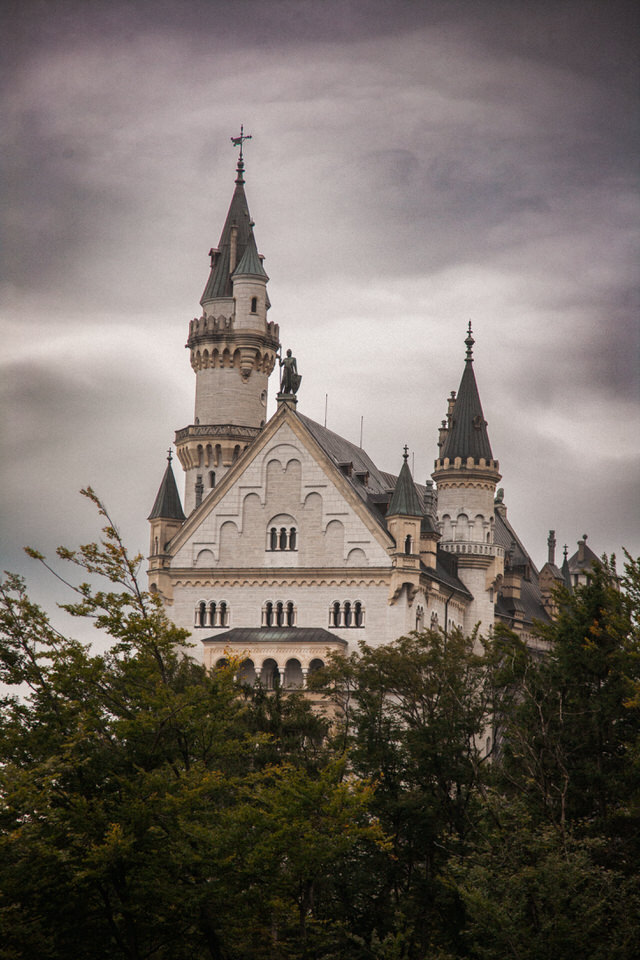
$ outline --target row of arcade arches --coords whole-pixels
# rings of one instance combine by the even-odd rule
[[[264,689],[271,690],[279,688],[292,690],[305,688],[308,675],[324,666],[324,661],[320,658],[313,658],[307,666],[303,666],[298,658],[289,658],[284,663],[280,663],[272,657],[268,657],[260,664],[251,659],[246,659],[241,663],[236,676],[239,682],[248,686],[261,685]],[[228,665],[227,659],[223,657],[216,661],[215,668],[222,668]]]
[[[336,601],[331,604],[329,611],[329,627],[338,628],[360,628],[365,626],[365,612],[364,605],[359,601],[351,601],[347,600],[342,602]]]

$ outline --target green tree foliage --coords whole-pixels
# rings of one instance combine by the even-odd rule
[[[370,787],[344,775],[344,765],[317,758],[311,765],[301,746],[318,727],[301,704],[290,704],[284,712],[287,735],[278,745],[273,723],[238,692],[231,669],[209,674],[179,652],[187,636],[168,621],[157,599],[141,590],[137,578],[141,557],[130,558],[103,507],[88,490],[106,522],[102,541],[73,551],[61,549],[58,556],[108,585],[102,590],[85,581],[75,588],[79,599],[65,608],[77,616],[88,616],[114,640],[106,654],[92,655],[85,645],[59,635],[39,607],[31,603],[19,578],[9,577],[1,587],[0,678],[10,691],[3,699],[0,726],[0,957],[6,960],[21,958],[212,958],[305,956],[316,940],[340,943],[340,926],[332,922],[330,878],[354,857],[357,849],[379,841],[380,831],[368,812]]]
[[[537,651],[501,628],[489,640],[431,631],[337,659],[313,677],[314,699],[324,699],[325,713],[317,712],[303,695],[243,688],[234,679],[237,663],[210,673],[182,653],[188,637],[169,622],[159,602],[138,586],[139,557],[130,557],[104,508],[89,490],[106,524],[101,542],[58,554],[84,577],[67,611],[91,619],[112,641],[103,654],[58,633],[15,576],[0,585],[0,679],[4,692],[0,722],[0,960],[130,958],[134,960],[287,960],[292,957],[319,960],[530,960],[571,957],[630,960],[640,939],[639,829],[640,572],[630,558],[621,585],[608,562],[595,570],[588,586],[558,596],[559,618],[537,630]]]

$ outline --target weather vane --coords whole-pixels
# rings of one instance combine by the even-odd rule
[[[239,161],[243,161],[243,141],[253,137],[250,135],[244,135],[243,130],[243,126],[241,123],[241,131],[240,136],[230,138],[233,145],[237,147],[240,146]]]

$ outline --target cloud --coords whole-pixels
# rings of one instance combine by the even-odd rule
[[[266,256],[272,312],[304,375],[301,410],[322,422],[327,393],[329,426],[357,442],[363,415],[365,446],[382,468],[396,470],[404,442],[410,443],[419,480],[430,473],[446,399],[462,374],[466,323],[473,318],[476,370],[495,455],[501,460],[511,519],[538,559],[543,559],[548,526],[571,543],[586,529],[594,549],[640,548],[640,531],[633,525],[638,445],[637,229],[634,8],[625,2],[365,2],[56,3],[55,15],[36,2],[14,3],[5,42],[4,133],[9,188],[3,216],[3,387],[6,413],[1,489],[10,561],[24,542],[48,545],[95,537],[89,508],[78,508],[77,488],[89,482],[104,495],[133,543],[145,549],[146,517],[164,469],[164,453],[176,429],[191,421],[194,383],[183,341],[207,277],[209,248],[217,242],[233,187],[234,152],[229,141],[241,121],[254,138],[247,146],[247,191],[259,248]]]

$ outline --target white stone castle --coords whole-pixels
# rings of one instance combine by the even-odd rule
[[[323,663],[329,651],[349,652],[360,639],[374,646],[430,626],[488,633],[498,619],[527,637],[533,620],[553,617],[552,589],[556,582],[578,583],[595,557],[582,539],[576,556],[555,567],[555,537],[549,533],[549,560],[539,573],[509,522],[497,483],[501,478],[491,447],[474,374],[471,324],[466,341],[466,358],[458,392],[452,393],[440,432],[432,484],[418,486],[411,477],[406,450],[398,476],[380,470],[363,450],[297,411],[298,376],[294,358],[280,356],[279,327],[268,320],[267,275],[258,252],[245,193],[241,137],[235,189],[217,249],[212,249],[210,274],[201,300],[202,316],[189,324],[188,345],[196,382],[194,423],[176,432],[176,452],[185,473],[184,513],[169,460],[151,515],[150,590],[159,594],[173,622],[190,630],[206,666],[214,666],[232,655],[241,659],[240,676],[248,683],[259,678],[266,687],[304,688],[307,673]],[[283,372],[276,414],[266,423],[268,380],[277,360]]]

